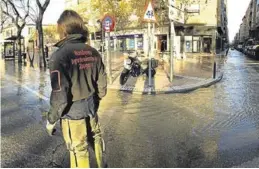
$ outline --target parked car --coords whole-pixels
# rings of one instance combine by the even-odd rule
[[[254,53],[255,59],[259,59],[259,45],[255,45],[254,48]]]
[[[250,39],[244,43],[242,52],[247,55],[247,56],[255,59],[259,59],[259,41],[256,41],[252,39]]]
[[[246,41],[243,46],[243,53],[247,55],[250,55],[251,52],[255,42],[254,41],[253,39],[250,39]]]
[[[249,55],[253,58],[255,59],[259,59],[259,42],[256,46],[255,44],[250,51]]]
[[[241,52],[242,52],[242,49],[243,45],[242,44],[238,44],[237,46],[237,50]]]

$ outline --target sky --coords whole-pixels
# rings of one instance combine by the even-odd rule
[[[50,2],[49,6],[48,6],[46,11],[45,11],[43,20],[43,24],[56,24],[59,17],[63,11],[65,7],[65,5],[64,0],[50,0]]]
[[[234,38],[235,34],[239,31],[240,24],[242,23],[242,19],[245,14],[246,11],[250,2],[250,0],[228,0],[228,23],[229,33],[229,37],[230,43]]]
[[[241,24],[243,16],[244,16],[247,8],[249,4],[250,0],[228,0],[228,18],[229,24],[228,22],[229,34],[229,38],[231,42],[233,40],[236,33],[238,32],[240,24]],[[43,21],[43,24],[56,24],[56,22],[63,11],[65,7],[65,3],[63,2],[66,0],[50,0],[50,4],[45,13]]]

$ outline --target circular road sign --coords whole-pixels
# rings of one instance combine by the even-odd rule
[[[102,28],[107,32],[113,31],[115,26],[115,20],[113,16],[112,15],[106,14],[103,19],[102,22]]]

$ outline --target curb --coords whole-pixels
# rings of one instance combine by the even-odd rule
[[[222,80],[223,76],[223,73],[219,73],[221,74],[215,79],[209,79],[204,82],[204,81],[197,83],[193,85],[183,86],[184,87],[178,86],[176,86],[168,90],[155,91],[151,91],[151,95],[164,94],[184,93],[187,93],[196,90],[200,88],[205,88],[209,87],[214,84]],[[149,94],[149,93],[148,89],[144,89],[144,91],[136,91],[138,90],[132,87],[127,88],[119,87],[112,87],[108,85],[108,89],[113,90],[117,90],[128,93],[134,94],[138,94],[145,95]]]

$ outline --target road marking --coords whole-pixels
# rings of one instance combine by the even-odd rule
[[[49,101],[49,98],[32,89],[28,87],[29,86],[23,84],[17,80],[14,76],[6,75],[5,73],[4,78],[10,81],[12,81],[18,84],[25,89],[36,95],[38,97],[46,101]]]

